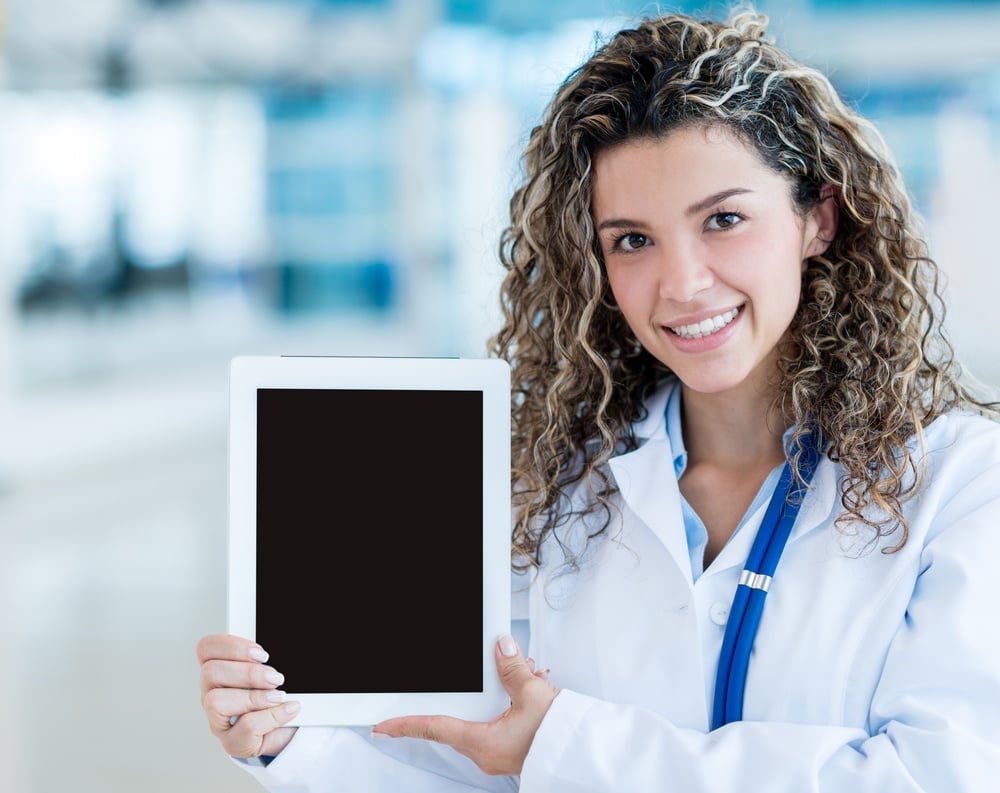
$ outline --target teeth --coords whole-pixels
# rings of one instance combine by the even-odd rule
[[[702,322],[675,327],[669,327],[672,331],[683,338],[690,339],[697,339],[715,332],[723,328],[733,321],[739,312],[739,309],[735,308],[727,312],[701,321]]]

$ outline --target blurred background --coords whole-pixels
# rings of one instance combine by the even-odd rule
[[[559,82],[592,51],[596,41],[654,4],[613,0],[0,0],[0,541],[0,673],[10,686],[0,710],[0,759],[6,792],[251,791],[260,787],[228,761],[208,732],[198,702],[197,638],[225,628],[227,364],[235,354],[481,355],[498,315],[496,245],[525,136]],[[988,327],[1000,281],[995,239],[1000,196],[1000,2],[776,0],[757,4],[772,17],[772,31],[794,54],[827,71],[848,100],[877,121],[899,160],[948,280],[949,328],[968,369],[987,385],[1000,385],[1000,362]],[[722,3],[659,3],[660,8],[718,12]]]

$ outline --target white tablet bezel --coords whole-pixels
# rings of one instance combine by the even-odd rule
[[[263,388],[330,389],[416,389],[477,390],[483,394],[483,590],[482,692],[380,693],[299,693],[288,689],[288,696],[303,705],[292,725],[370,725],[398,715],[442,714],[475,721],[487,721],[499,715],[510,703],[496,673],[494,649],[497,638],[510,630],[510,376],[508,363],[498,359],[281,356],[239,356],[231,360],[229,396],[229,491],[227,632],[255,640],[256,610],[256,470],[257,390]],[[358,598],[359,607],[369,599]]]

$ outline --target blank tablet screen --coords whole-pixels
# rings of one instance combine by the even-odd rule
[[[482,692],[483,580],[483,394],[475,390],[401,390],[261,388],[257,389],[256,639],[272,655],[269,663],[285,675],[287,691],[302,693]]]

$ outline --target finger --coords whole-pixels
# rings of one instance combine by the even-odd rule
[[[268,661],[268,654],[260,645],[253,641],[245,638],[228,634],[214,634],[202,638],[198,643],[196,650],[198,661],[202,664],[211,659],[264,662]]]
[[[476,739],[485,729],[487,725],[476,722],[470,722],[448,716],[406,716],[387,720],[375,725],[372,730],[373,737],[409,737],[433,741],[451,746],[460,751],[466,750],[476,744]]]
[[[287,745],[296,732],[298,727],[279,727],[266,734],[263,738],[261,746],[260,754],[272,756],[277,756]]]
[[[251,757],[270,752],[277,741],[290,737],[288,733],[281,733],[273,738],[267,738],[273,733],[297,715],[300,709],[300,703],[292,701],[267,709],[245,713],[227,730],[219,737],[224,749],[233,757]]]
[[[287,693],[277,690],[254,690],[215,688],[207,692],[202,699],[202,705],[207,715],[212,733],[218,736],[230,729],[236,719],[249,712],[272,708],[287,701]]]
[[[212,659],[203,663],[201,669],[201,687],[203,695],[214,688],[274,689],[284,683],[284,676],[272,667],[254,662],[242,662]]]

